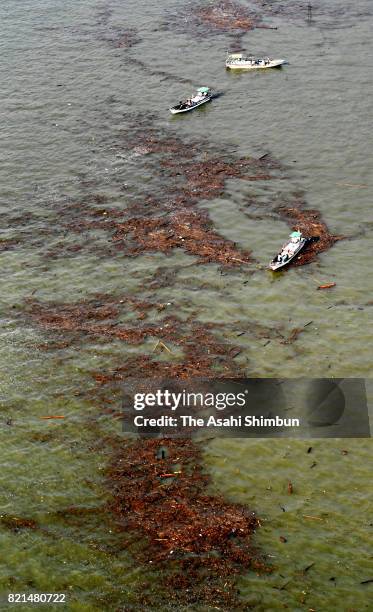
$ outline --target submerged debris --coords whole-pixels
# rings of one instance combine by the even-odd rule
[[[85,393],[94,404],[110,414],[117,413],[116,402],[122,391],[123,381],[137,380],[140,371],[143,379],[150,379],[155,377],[185,379],[196,377],[229,377],[242,376],[247,372],[248,360],[243,347],[222,338],[228,331],[232,337],[238,338],[236,321],[228,325],[196,320],[195,313],[184,319],[174,313],[173,304],[156,302],[125,295],[96,294],[76,303],[42,302],[33,296],[26,300],[25,308],[18,316],[36,324],[44,330],[54,334],[51,338],[39,345],[39,350],[64,350],[77,343],[96,341],[107,342],[115,340],[140,348],[137,353],[124,354],[117,365],[112,364],[110,370],[100,370],[91,374],[98,385]],[[258,340],[264,339],[273,340],[281,344],[292,344],[305,328],[295,328],[287,332],[283,325],[268,327],[250,320],[245,325],[247,334]],[[127,321],[121,323],[124,316]],[[159,348],[163,348],[161,357]]]
[[[129,258],[153,252],[169,253],[175,249],[181,249],[197,258],[197,263],[214,263],[224,267],[248,267],[252,260],[250,251],[242,248],[216,230],[206,210],[201,210],[198,202],[219,197],[224,193],[226,180],[235,178],[250,181],[266,181],[283,176],[283,167],[267,152],[259,158],[237,157],[225,146],[212,145],[203,141],[184,141],[172,131],[155,128],[152,122],[136,115],[129,115],[127,128],[119,130],[115,143],[110,148],[116,157],[124,155],[127,160],[136,159],[136,165],[152,175],[155,185],[145,192],[141,186],[138,193],[131,191],[131,197],[120,196],[124,200],[118,207],[109,206],[106,196],[96,192],[79,200],[54,202],[49,209],[55,220],[30,236],[30,219],[9,214],[9,225],[22,229],[19,240],[40,246],[45,259],[89,253],[97,257],[117,257],[118,251]],[[298,266],[314,260],[317,254],[326,250],[343,237],[330,234],[318,211],[307,210],[303,197],[298,194],[290,194],[281,205],[263,204],[272,218],[274,214],[286,219],[290,226],[316,238],[293,263]],[[262,202],[252,194],[245,208],[245,214],[250,217],[250,207],[261,210]],[[124,186],[118,174],[117,186],[120,190]]]
[[[111,26],[108,30],[103,33],[101,38],[112,46],[116,48],[129,49],[140,42],[141,40],[136,29],[134,28],[122,28],[119,26]]]
[[[111,47],[118,48],[129,49],[141,41],[138,31],[135,27],[129,27],[127,19],[123,24],[121,17],[115,14],[116,7],[114,0],[106,0],[96,6],[94,6],[89,19],[84,20],[80,24],[74,19],[74,24],[62,26],[64,35],[70,35],[79,40],[83,40],[87,39],[94,42],[101,41],[108,44]],[[43,26],[36,29],[39,31],[45,32],[52,31],[59,31],[59,27],[51,28]]]
[[[280,165],[269,156],[260,160],[250,157],[238,158],[226,153],[218,155],[215,147],[209,150],[209,146],[201,142],[185,142],[171,133],[165,132],[143,125],[140,121],[125,132],[121,131],[118,144],[114,149],[120,156],[123,140],[129,155],[140,159],[144,168],[158,170],[162,167],[162,195],[142,194],[125,202],[125,208],[102,207],[96,196],[55,206],[55,211],[58,215],[57,225],[50,230],[55,235],[57,230],[62,235],[68,232],[70,241],[67,245],[65,235],[60,242],[54,241],[53,248],[46,252],[48,258],[74,253],[78,248],[91,251],[96,255],[114,256],[120,251],[127,256],[136,256],[144,253],[157,251],[166,253],[178,247],[197,257],[199,263],[213,262],[228,267],[238,267],[251,261],[250,252],[242,249],[215,230],[207,212],[197,207],[201,199],[208,200],[219,196],[224,192],[226,179],[237,178],[252,181],[270,180]],[[97,238],[97,229],[107,234],[107,242]],[[79,234],[79,246],[69,243],[74,236]],[[151,154],[157,154],[156,161]]]
[[[300,334],[304,331],[304,327],[302,328],[296,328],[292,329],[288,337],[283,339],[281,342],[281,344],[291,344],[296,341]]]
[[[0,239],[0,252],[4,252],[10,250],[14,248],[18,245],[19,241],[20,240],[14,239]]]
[[[39,526],[35,520],[28,518],[13,516],[8,514],[4,514],[0,516],[0,524],[11,530],[16,532],[22,529],[35,529]]]
[[[335,6],[331,3],[322,3],[312,4],[303,0],[291,0],[279,2],[268,2],[268,0],[253,0],[258,7],[261,13],[269,17],[281,17],[286,18],[287,23],[290,21],[306,21],[309,23],[317,22],[319,26],[324,29],[329,28],[346,28],[354,26],[358,20],[360,23],[362,17],[368,17],[372,16],[372,11],[371,6],[362,12],[361,7],[353,3],[349,3],[339,4]]]
[[[41,302],[33,297],[27,299],[24,315],[43,329],[63,336],[62,348],[89,338],[108,340],[116,339],[135,346],[143,344],[147,339],[154,339],[159,344],[176,346],[182,351],[180,355],[175,355],[171,349],[167,350],[169,361],[159,361],[156,352],[123,358],[121,366],[106,373],[101,371],[93,376],[100,385],[137,377],[140,370],[143,377],[166,376],[185,378],[196,376],[231,376],[239,374],[242,370],[235,360],[239,350],[236,345],[219,340],[212,331],[224,327],[211,323],[194,321],[194,316],[184,321],[167,311],[168,306],[161,303],[139,300],[134,297],[97,294],[96,296],[74,303]],[[120,324],[118,319],[125,313],[131,317],[127,324]],[[158,314],[156,324],[153,315],[165,311],[165,316],[160,318]],[[51,341],[50,349],[55,349],[56,338]],[[41,346],[45,351],[49,344]]]

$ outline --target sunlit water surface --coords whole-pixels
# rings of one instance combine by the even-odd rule
[[[350,3],[345,19],[339,18],[341,2],[329,0],[322,15],[314,7],[314,23],[307,25],[305,13],[270,20],[277,30],[255,30],[242,37],[246,50],[288,58],[291,64],[283,70],[254,74],[227,74],[223,58],[232,40],[226,34],[198,38],[161,25],[186,4],[164,0],[160,4],[130,0],[126,2],[2,0],[1,7],[1,83],[2,135],[0,181],[2,215],[32,212],[27,241],[0,255],[2,312],[0,335],[2,458],[0,502],[3,514],[33,517],[43,529],[0,532],[3,563],[0,569],[2,592],[67,592],[69,610],[111,610],[131,603],[145,571],[134,564],[125,550],[118,552],[118,536],[97,512],[71,522],[58,518],[58,509],[74,506],[100,509],[108,498],[103,479],[111,448],[90,449],[106,433],[120,434],[119,427],[76,393],[94,386],[90,371],[109,368],[135,350],[120,343],[96,345],[93,341],[66,350],[43,352],[36,349],[49,336],[20,319],[25,298],[34,292],[39,300],[78,301],[93,292],[126,293],[172,303],[170,311],[180,315],[197,311],[200,320],[235,324],[240,332],[248,321],[293,328],[313,321],[293,346],[239,336],[242,352],[237,360],[250,376],[369,376],[371,368],[371,298],[372,206],[370,114],[372,96],[371,7],[367,0]],[[206,448],[206,462],[213,478],[213,488],[255,509],[264,523],[256,538],[276,570],[269,576],[244,575],[239,585],[243,599],[258,610],[329,610],[371,610],[371,584],[360,583],[373,577],[368,541],[373,526],[367,498],[371,480],[370,441],[213,440]],[[109,197],[111,206],[124,206],[126,195],[117,185],[127,181],[129,194],[155,179],[129,157],[118,158],[111,145],[132,112],[154,113],[156,127],[175,130],[183,138],[200,138],[236,149],[236,155],[271,153],[287,167],[286,179],[268,184],[229,181],[222,198],[203,203],[221,234],[252,251],[259,267],[247,284],[244,270],[222,276],[216,265],[192,265],[195,259],[183,253],[146,255],[135,259],[97,257],[85,252],[45,261],[43,229],[54,221],[54,202],[86,196],[92,189]],[[333,233],[352,236],[321,256],[315,264],[274,277],[263,268],[289,230],[278,218],[254,219],[244,212],[248,196],[259,194],[266,200],[304,189],[308,206],[320,210]],[[152,68],[224,91],[224,95],[202,110],[176,120],[166,111],[170,104],[189,92],[188,85],[150,73]],[[178,280],[171,288],[150,292],[147,287],[149,273],[162,266],[178,267]],[[139,43],[128,51],[109,43],[115,27],[138,28]],[[3,225],[1,240],[19,236],[20,228]],[[40,421],[44,414],[65,414],[64,421]],[[320,282],[337,282],[333,291],[316,291]],[[294,482],[294,495],[287,495],[287,481]],[[148,585],[156,600],[156,586],[150,577]],[[226,340],[237,343],[237,337],[226,331]],[[194,290],[204,280],[206,291]],[[139,58],[150,70],[135,64]]]

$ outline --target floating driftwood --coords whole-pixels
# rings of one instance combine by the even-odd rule
[[[190,440],[153,439],[130,442],[121,447],[114,456],[108,472],[108,487],[114,494],[109,507],[117,519],[119,531],[137,533],[143,540],[143,545],[137,544],[134,554],[139,561],[157,570],[157,574],[171,601],[186,605],[197,601],[206,605],[235,609],[239,602],[234,584],[234,576],[250,568],[256,571],[268,571],[268,568],[253,547],[253,535],[259,524],[257,516],[245,506],[228,502],[221,497],[208,494],[209,476],[203,471],[201,450]],[[159,454],[159,448],[167,448],[167,458]]]

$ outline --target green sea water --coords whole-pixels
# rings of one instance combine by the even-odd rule
[[[333,0],[313,9],[314,23],[307,24],[305,6],[269,21],[277,30],[258,29],[243,35],[242,44],[249,51],[288,58],[290,63],[284,70],[259,74],[229,74],[224,69],[225,52],[231,43],[230,35],[194,36],[184,18],[174,21],[172,17],[194,5],[168,0],[152,5],[146,2],[95,1],[5,0],[1,3],[1,81],[2,137],[0,173],[1,240],[19,240],[17,247],[1,252],[0,401],[1,450],[0,497],[1,515],[31,518],[39,528],[13,530],[1,524],[0,609],[8,609],[7,593],[66,592],[67,602],[54,607],[60,610],[114,610],[137,605],[139,590],[154,597],[154,609],[167,609],[158,590],[156,575],[135,563],[103,508],[110,497],[104,474],[113,452],[104,436],[121,435],[120,426],[93,401],[95,385],[91,372],[113,368],[130,355],[151,352],[153,342],[134,348],[118,341],[105,343],[88,339],[64,349],[39,350],[51,335],[24,317],[25,298],[33,294],[41,301],[76,302],[94,293],[125,294],[171,304],[169,312],[184,317],[197,311],[199,322],[225,323],[224,339],[241,345],[238,362],[249,376],[299,376],[370,377],[371,369],[372,314],[370,260],[372,248],[371,188],[372,144],[369,132],[372,93],[371,6],[366,0],[343,4]],[[251,572],[239,579],[241,598],[257,610],[372,610],[372,583],[360,584],[373,578],[371,499],[371,440],[255,440],[215,439],[205,446],[206,466],[212,477],[211,489],[254,508],[263,523],[255,539],[275,569],[270,576],[258,576]],[[127,151],[124,138],[118,157],[118,134],[137,112],[145,117],[151,111],[155,127],[235,150],[236,155],[260,155],[269,151],[287,167],[286,177],[266,184],[229,180],[222,197],[203,202],[220,234],[253,251],[259,269],[249,278],[242,269],[223,276],[214,264],[198,265],[193,257],[182,252],[143,255],[133,259],[101,256],[91,249],[51,259],[45,254],[62,240],[56,229],[61,202],[81,199],[93,193],[105,194],[111,206],[121,208],[139,189],[162,192],[162,177]],[[305,192],[308,206],[320,210],[333,233],[349,235],[308,267],[294,269],[276,279],[263,269],[289,228],[278,219],[247,208],[247,201],[254,196],[266,204],[297,190]],[[207,108],[174,121],[167,107],[190,92],[178,77],[225,92]],[[282,324],[287,330],[312,322],[293,345],[268,343],[247,333],[239,337],[231,330],[244,331],[253,320],[270,328]],[[158,268],[175,270],[175,281],[168,287],[152,290],[149,281]],[[129,50],[116,46],[117,39],[129,28],[137,29],[140,41]],[[84,508],[82,516],[63,517],[60,509]],[[321,282],[337,282],[331,292],[315,290]],[[63,420],[41,421],[46,414],[65,415]],[[97,230],[94,244],[103,245],[107,238]],[[19,225],[17,218],[28,213],[30,221]],[[287,482],[292,481],[295,493],[287,495]],[[176,78],[161,78],[162,71]]]

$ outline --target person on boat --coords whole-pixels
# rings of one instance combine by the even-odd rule
[[[201,101],[204,97],[205,94],[204,94],[200,92],[196,94],[191,100],[192,103],[197,103]]]

